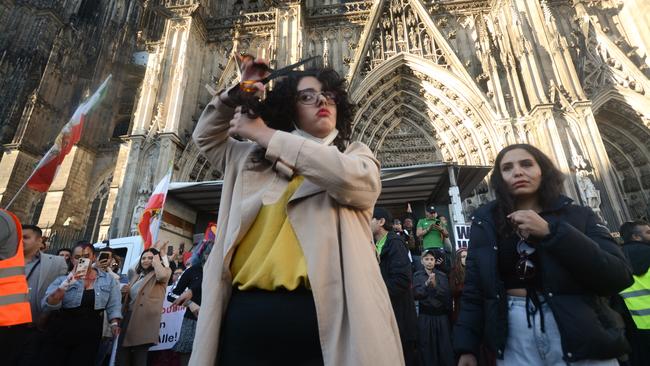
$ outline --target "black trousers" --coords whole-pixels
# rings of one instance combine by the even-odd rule
[[[311,291],[302,289],[294,291],[239,291],[233,288],[233,293],[224,317],[220,333],[220,342],[218,354],[220,366],[269,366],[282,365],[311,366],[323,365],[315,306]]]
[[[81,366],[94,365],[102,335],[103,319],[103,310],[89,310],[77,311],[64,309],[53,315],[46,332],[41,352],[41,365],[56,366]]]
[[[631,347],[631,352],[629,355],[629,364],[632,366],[637,366],[648,365],[650,362],[650,330],[627,329],[627,338]]]
[[[7,365],[18,366],[33,366],[38,365],[39,354],[44,333],[31,324],[23,324],[18,325],[5,327],[0,327],[0,356]]]

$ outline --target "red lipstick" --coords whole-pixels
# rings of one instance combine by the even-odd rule
[[[331,112],[325,108],[322,108],[318,110],[317,115],[320,117],[326,117],[331,115]]]

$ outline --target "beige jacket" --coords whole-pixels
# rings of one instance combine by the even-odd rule
[[[143,279],[144,283],[137,294],[129,320],[124,336],[123,346],[127,347],[148,344],[157,344],[159,339],[160,326],[160,322],[162,311],[162,306],[166,293],[167,284],[171,275],[171,269],[166,267],[161,262],[153,261],[153,266],[154,270],[147,274]],[[137,281],[138,276],[134,276],[128,285],[131,286]],[[130,301],[127,295],[126,304]]]
[[[215,97],[202,114],[193,135],[194,140],[216,169],[224,173],[224,178],[215,244],[204,268],[201,307],[190,365],[216,365],[221,322],[231,294],[232,276],[229,269],[236,245],[248,230],[262,205],[275,202],[285,190],[289,177],[295,173],[305,177],[304,182],[288,202],[288,216],[304,253],[316,308],[320,340],[325,366],[398,366],[404,364],[398,329],[385,285],[382,279],[372,243],[369,224],[373,207],[381,190],[379,163],[365,144],[354,142],[343,154],[333,146],[325,146],[298,136],[279,131],[274,134],[266,152],[266,160],[256,162],[252,153],[259,148],[255,143],[235,141],[226,134],[234,111]]]

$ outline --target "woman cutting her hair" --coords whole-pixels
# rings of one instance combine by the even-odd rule
[[[348,144],[352,111],[342,78],[332,70],[320,69],[294,72],[278,82],[268,94],[260,118],[241,112],[242,88],[219,93],[205,109],[194,132],[193,139],[213,165],[222,172],[224,180],[219,213],[219,226],[213,249],[205,266],[201,308],[190,365],[278,365],[404,365],[398,330],[374,252],[369,224],[373,206],[380,192],[379,164],[367,146],[357,142]],[[267,76],[264,65],[250,60],[243,63],[242,80],[259,80]],[[237,136],[247,141],[237,141],[231,136]],[[256,83],[257,90],[262,90],[263,84]]]
[[[546,155],[531,145],[519,144],[506,147],[497,156],[490,183],[498,199],[477,210],[473,219],[459,317],[454,330],[454,349],[461,355],[459,365],[475,365],[481,342],[497,354],[497,365],[618,365],[616,358],[627,352],[627,347],[620,319],[608,306],[605,298],[617,293],[633,283],[630,270],[618,245],[590,208],[574,205],[571,200],[561,194],[563,176]]]

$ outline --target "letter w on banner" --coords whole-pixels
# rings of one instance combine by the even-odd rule
[[[71,150],[73,146],[80,140],[86,117],[93,107],[97,105],[105,94],[112,75],[109,75],[93,95],[81,104],[77,108],[67,124],[62,129],[56,138],[54,144],[39,162],[34,171],[28,180],[27,185],[30,189],[42,192],[47,192],[54,179],[59,168],[65,157]]]
[[[454,234],[455,240],[455,249],[463,248],[467,248],[469,244],[470,233],[471,225],[469,224],[457,224],[454,226],[455,230]]]
[[[144,243],[144,248],[145,250],[151,247],[151,245],[157,241],[159,231],[162,219],[163,209],[167,194],[172,174],[172,166],[171,163],[168,172],[157,185],[154,191],[148,201],[142,214],[138,229]]]

